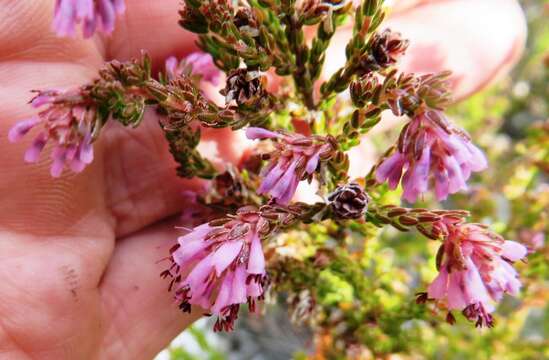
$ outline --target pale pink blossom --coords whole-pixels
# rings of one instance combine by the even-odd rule
[[[446,232],[446,237],[437,259],[439,274],[430,285],[426,297],[434,300],[451,311],[456,310],[462,311],[466,318],[476,322],[476,327],[493,326],[493,319],[491,314],[505,293],[515,296],[518,295],[521,285],[518,275],[512,264],[517,261],[525,258],[527,254],[527,248],[520,243],[505,240],[500,236],[488,230],[483,226],[478,224],[450,223],[442,224]]]
[[[107,34],[111,34],[115,26],[116,16],[125,13],[125,5],[124,0],[56,0],[53,24],[54,31],[60,36],[75,36],[77,24],[82,24],[84,38],[91,37],[97,30]]]
[[[37,96],[31,101],[31,105],[35,108],[47,106],[47,108],[34,117],[17,122],[10,130],[7,138],[12,142],[20,141],[31,129],[37,127],[42,128],[23,157],[25,161],[31,163],[38,161],[39,156],[47,143],[50,139],[54,144],[51,154],[52,160],[51,173],[52,177],[59,177],[67,164],[75,172],[80,172],[93,161],[94,156],[92,142],[93,138],[92,133],[97,125],[95,111],[88,109],[84,106],[71,103],[71,99],[78,98],[79,94],[75,91],[63,92],[55,90],[39,91]]]
[[[288,134],[281,132],[275,132],[260,128],[251,127],[246,130],[246,136],[250,139],[271,139],[278,140],[275,144],[276,150],[269,155],[269,162],[262,170],[260,174],[262,181],[258,191],[259,194],[268,194],[280,204],[288,204],[294,195],[300,181],[304,180],[311,177],[323,160],[329,159],[333,155],[335,147],[333,143],[330,139],[318,136],[306,136],[299,134]]]
[[[428,110],[414,117],[404,128],[401,133],[396,151],[390,156],[382,161],[376,170],[376,180],[381,183],[387,181],[390,189],[395,189],[401,182],[403,190],[403,198],[410,202],[415,202],[419,196],[433,186],[438,200],[445,200],[448,196],[461,190],[467,190],[466,182],[473,172],[484,170],[487,166],[487,161],[484,155],[471,141],[468,135],[462,130],[450,124],[442,112],[433,110]]]
[[[255,311],[256,300],[262,300],[266,281],[265,260],[261,242],[261,232],[268,224],[254,208],[240,208],[236,216],[219,225],[205,224],[195,227],[192,231],[178,239],[178,243],[172,250],[171,256],[172,266],[161,275],[165,277],[173,277],[169,289],[174,291],[176,300],[181,310],[189,313],[192,305],[196,305],[218,317],[214,327],[215,331],[232,331],[241,304],[248,303],[251,312]]]
[[[194,52],[185,57],[181,62],[175,57],[169,57],[166,61],[166,70],[169,80],[173,79],[183,74],[186,68],[190,66],[191,74],[200,76],[201,80],[209,82],[216,86],[219,85],[221,77],[221,71],[216,67],[210,54],[202,52]]]

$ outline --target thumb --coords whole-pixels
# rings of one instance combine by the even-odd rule
[[[462,99],[483,88],[508,71],[518,60],[524,49],[527,30],[523,12],[516,0],[446,0],[412,1],[397,1],[399,11],[394,12],[385,23],[385,27],[402,33],[403,37],[410,40],[410,46],[400,65],[400,69],[407,72],[427,73],[448,70],[452,71],[453,94],[455,99]],[[345,63],[345,46],[352,33],[352,28],[337,32],[329,50],[325,69],[327,77]]]

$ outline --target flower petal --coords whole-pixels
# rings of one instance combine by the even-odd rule
[[[254,233],[251,243],[251,245],[248,264],[247,269],[248,274],[265,274],[265,262],[264,253],[262,247],[261,241],[257,233]]]
[[[248,127],[245,132],[248,139],[252,139],[253,140],[257,139],[276,138],[280,137],[280,134],[277,133],[263,128],[255,127]]]
[[[213,263],[216,270],[218,276],[234,261],[240,252],[243,246],[243,241],[239,240],[234,241],[228,241],[221,245],[213,255]]]
[[[502,247],[502,257],[511,261],[514,262],[526,257],[528,251],[526,247],[518,242],[506,240]]]

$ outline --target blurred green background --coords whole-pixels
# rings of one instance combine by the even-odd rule
[[[471,181],[472,192],[452,197],[443,207],[470,209],[474,215],[473,221],[487,223],[506,238],[519,240],[537,250],[528,259],[528,264],[517,264],[524,284],[521,299],[506,298],[498,308],[496,328],[479,330],[460,318],[454,327],[444,323],[444,315],[433,313],[433,308],[415,305],[413,301],[415,292],[422,290],[435,275],[434,256],[438,245],[413,232],[404,234],[388,229],[378,233],[371,229],[359,229],[353,234],[345,234],[347,245],[353,242],[353,237],[368,236],[368,241],[354,253],[343,255],[334,264],[320,272],[300,275],[320,279],[315,293],[318,302],[314,315],[305,313],[317,328],[315,335],[307,326],[292,325],[289,319],[300,320],[300,307],[307,307],[308,294],[306,290],[289,300],[297,305],[289,316],[283,299],[271,299],[263,316],[243,315],[234,334],[213,334],[208,320],[202,320],[175,340],[170,348],[159,354],[158,359],[186,360],[191,359],[329,359],[504,359],[549,359],[549,249],[545,237],[549,229],[549,1],[523,0],[522,4],[528,16],[529,35],[526,53],[511,74],[490,88],[455,106],[450,111],[451,117],[470,132],[476,143],[486,151],[492,167]],[[331,236],[329,226],[318,225],[311,234],[297,231],[285,237],[286,244],[299,243],[303,250],[314,252],[318,243],[326,244]],[[358,344],[351,349],[341,340],[352,331]],[[429,199],[416,207],[442,207]],[[289,262],[287,271],[300,271]],[[345,266],[346,272],[338,272],[338,267]],[[380,150],[389,144],[380,142]],[[391,134],[387,139],[394,139],[397,135]]]

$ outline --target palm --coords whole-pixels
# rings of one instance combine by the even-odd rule
[[[138,130],[123,129],[115,124],[106,129],[96,147],[96,160],[80,175],[65,173],[61,179],[51,179],[47,170],[49,163],[46,152],[37,166],[22,164],[22,155],[30,140],[16,145],[8,144],[5,136],[0,136],[0,197],[1,201],[0,286],[0,353],[10,359],[38,358],[43,359],[120,358],[149,359],[183,328],[201,314],[184,315],[179,313],[166,292],[166,284],[157,277],[164,265],[157,263],[173,244],[176,234],[166,220],[181,208],[180,193],[182,189],[196,187],[198,182],[177,180],[174,175],[174,166],[152,112]],[[32,116],[35,111],[24,105],[29,98],[29,89],[64,88],[79,85],[93,78],[104,60],[112,58],[124,59],[138,55],[141,48],[147,49],[157,64],[173,53],[184,54],[192,45],[192,38],[176,27],[178,1],[159,7],[154,1],[140,0],[128,1],[128,12],[111,39],[75,40],[57,39],[49,31],[52,0],[30,1],[0,0],[0,75],[3,83],[0,89],[0,133],[4,135],[16,120]],[[228,132],[218,132],[208,135],[213,140],[222,135],[219,152],[225,160],[235,160],[234,142],[229,141]]]

